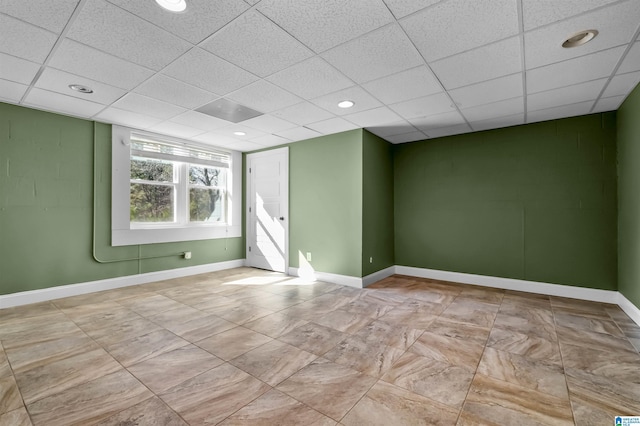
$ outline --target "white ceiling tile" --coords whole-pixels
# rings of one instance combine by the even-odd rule
[[[266,133],[277,133],[277,132],[295,127],[297,127],[297,125],[282,119],[269,115],[263,115],[242,122],[243,125],[262,131]]]
[[[180,107],[154,99],[134,93],[129,93],[114,103],[112,106],[121,109],[147,115],[161,119],[168,119],[186,111],[184,108]]]
[[[189,43],[150,23],[133,15],[126,11],[103,0],[88,0],[79,14],[67,35],[70,38],[124,59],[155,70],[159,70],[173,61],[191,47]]]
[[[174,117],[170,121],[190,127],[210,132],[214,131],[229,125],[230,122],[195,111],[188,111]]]
[[[110,107],[93,117],[96,121],[102,121],[107,123],[118,124],[134,128],[145,129],[162,122],[160,119],[143,114],[141,114],[112,107]]]
[[[19,102],[29,86],[17,83],[12,81],[4,80],[0,79],[0,100],[15,103]]]
[[[449,136],[466,133],[472,132],[472,129],[466,124],[461,124],[459,125],[429,130],[426,134],[431,138],[435,138]]]
[[[522,113],[520,114],[510,115],[505,117],[493,118],[488,120],[484,120],[475,122],[469,122],[474,131],[480,131],[500,128],[519,125],[524,124],[524,114]]]
[[[300,102],[300,98],[264,80],[260,80],[229,94],[225,97],[243,105],[264,113],[266,113],[290,106]]]
[[[468,108],[501,100],[522,96],[524,95],[523,88],[523,77],[521,72],[514,74],[475,84],[452,90],[449,92],[451,96],[460,108]]]
[[[413,131],[407,133],[385,137],[384,139],[394,144],[401,143],[413,142],[428,139],[428,136],[421,132],[417,131]]]
[[[383,138],[390,136],[401,134],[404,134],[417,131],[408,121],[404,120],[398,122],[377,126],[371,126],[366,129],[374,134]]]
[[[466,109],[462,109],[461,112],[468,121],[480,121],[520,113],[524,113],[524,97],[518,97],[478,106]]]
[[[605,97],[610,97],[622,95],[626,96],[637,86],[640,81],[640,71],[639,71],[626,74],[618,75],[612,78],[604,92],[602,96]]]
[[[593,81],[534,94],[527,96],[527,107],[528,111],[533,111],[561,106],[564,105],[574,104],[590,100],[595,100],[599,95],[607,80],[607,78]]]
[[[136,88],[135,87],[134,92],[190,109],[196,108],[206,104],[218,98],[218,96],[214,94],[180,81],[161,74],[156,74]]]
[[[519,33],[517,0],[450,0],[439,4],[401,20],[401,24],[427,61],[433,61],[472,49]]]
[[[344,118],[357,125],[360,127],[366,127],[380,125],[396,122],[402,119],[394,112],[385,106],[376,108],[352,114],[345,115]]]
[[[384,0],[387,5],[397,19],[401,18],[417,11],[440,2],[442,0]]]
[[[556,119],[581,115],[587,115],[596,101],[587,101],[584,102],[541,110],[529,112],[527,114],[527,123],[531,123]]]
[[[267,78],[267,80],[307,100],[348,87],[353,85],[353,82],[319,57],[314,57],[305,61],[288,68]]]
[[[200,46],[205,49],[236,65],[261,77],[265,77],[310,57],[313,56],[313,52],[271,21],[253,9],[243,15],[214,35]]]
[[[286,144],[290,142],[289,140],[275,135],[270,134],[265,136],[260,137],[250,140],[250,142],[256,143],[263,146],[270,146],[268,147]]]
[[[527,71],[527,93],[534,93],[570,85],[609,76],[613,71],[624,51],[626,47],[623,46],[591,54]]]
[[[336,115],[340,115],[340,116],[370,109],[381,106],[381,103],[374,98],[359,86],[355,86],[345,89],[326,95],[313,99],[312,102],[322,108]],[[349,100],[355,103],[353,107],[349,108],[342,108],[338,107],[338,103],[345,100]]]
[[[412,69],[400,72],[396,74],[363,84],[362,87],[381,101],[387,104],[396,103],[421,97],[437,93],[442,91],[442,87],[431,71],[424,65]]]
[[[79,0],[31,0],[27,1],[11,0],[4,0],[0,2],[0,10],[6,14],[56,33],[61,33],[79,2]]]
[[[333,114],[306,101],[301,103],[293,105],[271,113],[273,115],[299,125],[303,125],[328,119],[334,116]]]
[[[249,5],[253,5],[257,4],[257,3],[262,0],[245,0]]]
[[[182,81],[209,91],[219,95],[224,95],[257,80],[257,77],[222,59],[210,53],[198,48],[194,48],[163,70],[163,74],[168,75]]]
[[[208,132],[192,137],[193,140],[214,146],[223,147],[235,143],[240,141],[234,137],[228,136],[224,136],[214,132]]]
[[[0,79],[4,79],[23,84],[29,85],[40,68],[40,65],[29,61],[12,56],[0,53]]]
[[[200,134],[205,133],[202,129],[197,129],[189,126],[185,126],[181,124],[175,123],[169,121],[165,121],[153,126],[148,129],[159,134],[173,136],[181,138],[192,138]]]
[[[304,140],[317,137],[322,135],[322,134],[306,127],[298,127],[283,131],[277,133],[277,135],[292,141],[297,141]]]
[[[598,100],[593,111],[591,112],[595,113],[611,111],[617,110],[627,96],[621,95],[619,96],[609,97]]]
[[[635,42],[625,57],[619,69],[618,68],[618,73],[625,73],[640,70],[640,42]]]
[[[2,33],[0,40],[0,52],[26,59],[39,63],[43,63],[49,53],[57,40],[57,35],[51,32],[35,26],[26,23],[0,13],[0,26]]]
[[[527,70],[552,63],[565,60],[628,43],[632,40],[633,36],[640,21],[640,1],[626,1],[606,8],[595,11],[525,33],[525,58]],[[566,49],[561,46],[564,40],[579,31],[592,28],[599,30],[600,34],[587,44],[579,47]]]
[[[362,83],[386,76],[423,64],[423,59],[399,26],[394,24],[377,30],[334,48],[322,54],[325,60],[336,67],[340,71],[358,83]]]
[[[240,124],[230,124],[213,132],[222,136],[227,137],[233,138],[239,140],[247,140],[254,139],[259,137],[266,136],[268,133],[257,129],[252,127],[245,126],[244,123]],[[246,133],[243,135],[236,135],[235,132],[241,132]]]
[[[298,0],[294,1],[268,0],[263,0],[257,6],[260,11],[300,41],[318,53],[357,37],[391,22],[394,18],[381,0],[354,1],[350,0]]]
[[[51,111],[62,113],[85,118],[92,116],[104,108],[103,105],[80,99],[36,88],[32,88],[23,103],[25,106],[32,106],[45,109]]]
[[[305,126],[320,133],[327,135],[355,129],[359,127],[358,126],[342,118],[338,117],[335,117],[330,119],[321,121],[316,123],[309,124]]]
[[[444,93],[442,93],[433,95],[399,103],[390,106],[392,109],[406,119],[410,119],[432,115],[455,110],[449,97]]]
[[[36,82],[35,86],[46,90],[105,105],[110,104],[126,94],[126,91],[121,89],[71,74],[51,68],[47,67],[40,76]],[[89,87],[94,91],[90,94],[80,93],[69,88],[69,84],[77,84]]]
[[[560,1],[556,0],[523,0],[523,18],[525,30],[529,30],[546,24],[555,22],[614,2],[618,0],[564,0]]]
[[[410,123],[420,131],[427,132],[432,129],[451,127],[464,124],[465,120],[459,112],[455,111],[451,111],[449,112],[420,117],[409,120]]]
[[[154,72],[143,67],[110,55],[71,40],[65,39],[58,48],[49,62],[49,66],[120,88],[130,90],[151,76]]]
[[[515,73],[522,71],[521,49],[519,36],[512,38],[457,55],[432,63],[431,67],[446,89],[452,89]]]
[[[224,146],[225,148],[234,150],[242,152],[247,152],[262,149],[266,146],[258,144],[254,142],[246,141],[236,141],[232,143]]]
[[[248,9],[248,5],[241,0],[188,0],[186,10],[177,15],[166,11],[153,1],[106,0],[170,32],[195,44],[200,42]]]

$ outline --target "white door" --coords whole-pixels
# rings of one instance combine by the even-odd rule
[[[281,148],[247,155],[247,262],[249,266],[270,270],[287,273],[288,259],[288,148]]]

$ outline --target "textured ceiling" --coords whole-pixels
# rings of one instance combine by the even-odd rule
[[[393,143],[399,143],[616,109],[640,80],[640,0],[581,0],[187,0],[187,11],[176,14],[165,11],[152,0],[0,0],[0,100],[108,123],[115,123],[238,150],[246,151],[363,127]],[[194,111],[222,97],[265,114],[236,124]],[[593,28],[601,32],[590,44],[565,50],[560,44],[573,33]],[[69,84],[82,84],[95,90],[90,96],[69,90]],[[346,99],[356,102],[352,109],[339,109],[336,103]]]

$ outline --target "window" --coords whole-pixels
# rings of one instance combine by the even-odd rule
[[[125,245],[240,236],[240,196],[234,204],[233,193],[240,194],[241,153],[226,152],[210,147],[192,144],[187,142],[113,126],[112,209],[112,245]],[[122,174],[126,170],[126,181]]]

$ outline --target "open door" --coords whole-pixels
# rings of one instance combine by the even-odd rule
[[[288,272],[288,226],[289,222],[288,213],[288,148],[281,148],[247,155],[247,201],[246,205],[247,231],[247,265],[263,269],[286,273]]]

